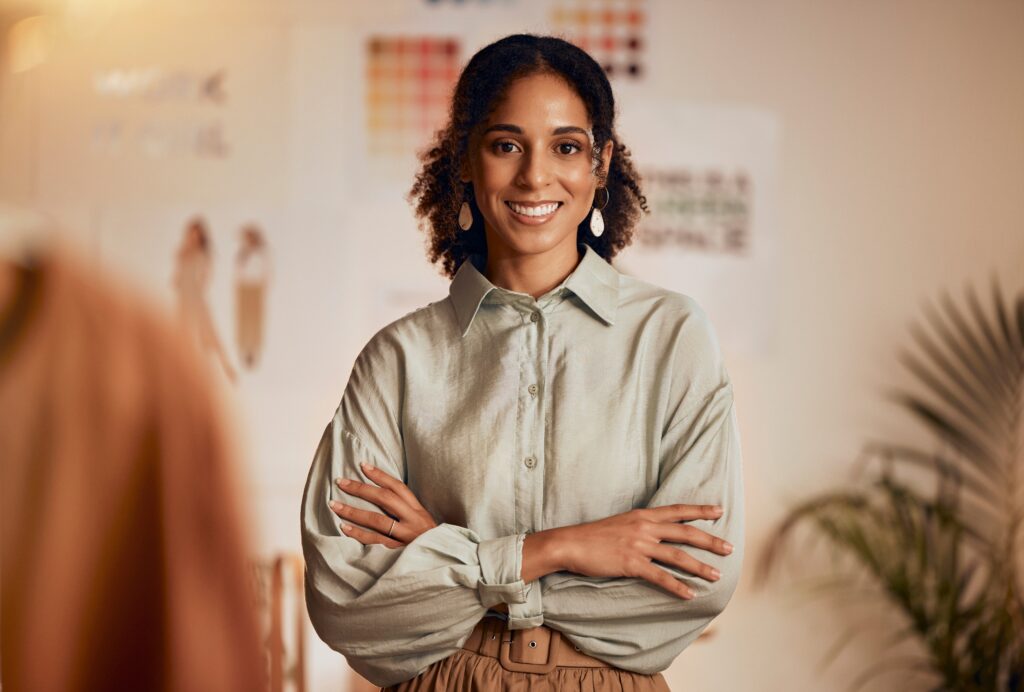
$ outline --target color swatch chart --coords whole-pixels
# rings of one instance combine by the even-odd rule
[[[644,56],[647,42],[648,9],[646,0],[565,0],[555,3],[551,10],[551,22],[555,33],[563,36],[585,50],[601,64],[610,78],[621,77],[632,79],[642,78],[645,70]]]
[[[459,44],[457,39],[433,36],[374,36],[366,42],[366,107],[367,143],[370,155],[404,156],[425,146],[436,129],[444,125],[451,96],[461,66],[459,60]]]

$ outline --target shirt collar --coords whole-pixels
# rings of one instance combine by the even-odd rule
[[[595,315],[609,325],[613,325],[618,304],[619,272],[586,243],[578,243],[583,248],[584,256],[570,275],[550,293],[566,288],[573,292]],[[466,335],[483,301],[490,292],[497,289],[484,275],[485,262],[483,254],[470,254],[460,266],[450,285],[450,297],[454,307],[461,335]]]

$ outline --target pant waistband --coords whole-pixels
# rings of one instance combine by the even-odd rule
[[[519,630],[509,630],[505,621],[492,617],[484,617],[476,626],[462,648],[475,653],[495,658],[508,671],[547,674],[557,667],[613,668],[610,664],[582,652],[558,631],[543,625],[537,627]]]

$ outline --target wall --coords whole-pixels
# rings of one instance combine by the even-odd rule
[[[238,225],[255,218],[267,227],[275,257],[265,365],[231,390],[248,453],[248,508],[264,550],[298,550],[297,503],[311,454],[341,395],[354,355],[374,331],[411,305],[445,296],[446,283],[422,258],[422,241],[403,199],[403,163],[374,184],[365,181],[360,150],[361,96],[357,89],[362,31],[459,30],[468,52],[498,35],[533,26],[517,24],[523,3],[442,3],[430,27],[416,27],[401,3],[177,3],[173,9],[138,0],[121,4],[94,36],[62,39],[49,62],[27,74],[5,75],[0,94],[0,196],[47,210],[71,228],[84,246],[170,302],[170,260],[185,218],[198,210],[208,215],[219,255],[210,300],[225,337],[230,334],[230,255]],[[925,301],[997,273],[1011,288],[1020,289],[1024,239],[1024,4],[1009,0],[987,2],[907,0],[874,4],[794,0],[769,3],[652,1],[647,79],[620,91],[621,108],[646,94],[703,107],[754,109],[777,123],[770,236],[771,337],[761,349],[744,349],[725,343],[744,438],[750,566],[773,521],[790,501],[844,479],[866,437],[916,435],[881,402],[884,388],[905,378],[894,356]],[[686,650],[666,675],[675,690],[841,690],[881,653],[871,640],[851,651],[822,673],[815,665],[844,626],[832,608],[783,583],[755,592],[749,571],[711,639]],[[76,107],[92,66],[126,64],[141,57],[199,71],[217,63],[231,70],[231,101],[219,111],[239,155],[224,163],[134,160],[100,167],[84,147],[90,136]],[[338,657],[319,645],[310,653],[317,689],[330,687],[344,668]],[[882,678],[875,689],[897,689],[899,678]]]

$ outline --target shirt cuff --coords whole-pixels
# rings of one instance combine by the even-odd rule
[[[527,533],[513,535],[482,541],[478,547],[478,555],[481,568],[481,578],[478,589],[482,604],[486,607],[505,602],[509,607],[509,629],[522,629],[538,626],[543,623],[540,580],[525,583],[521,577],[523,544]]]
[[[542,591],[540,579],[526,584],[526,599],[524,603],[517,603],[509,604],[509,610],[508,629],[513,630],[527,629],[539,626],[544,623],[541,595]]]
[[[478,589],[482,603],[486,608],[499,603],[514,604],[525,603],[527,599],[526,585],[521,578],[522,548],[526,533],[481,541],[477,549],[481,570],[481,578]]]

